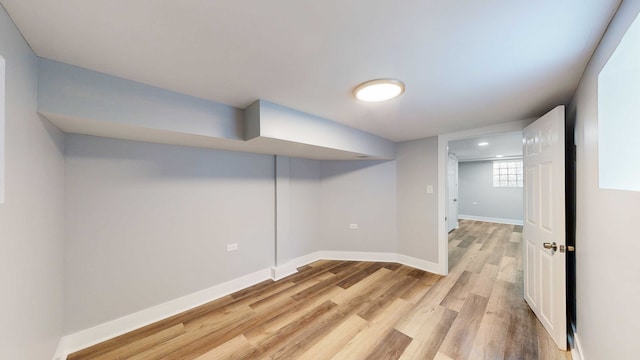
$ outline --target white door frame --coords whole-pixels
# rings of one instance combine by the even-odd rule
[[[438,185],[437,189],[438,193],[438,223],[438,264],[437,269],[439,273],[444,275],[448,274],[448,240],[447,223],[446,219],[447,215],[447,173],[448,145],[449,141],[481,136],[521,131],[528,125],[538,118],[509,122],[496,125],[438,135]]]
[[[447,228],[447,232],[450,232],[459,227],[458,221],[459,209],[458,177],[458,162],[457,157],[453,154],[449,154],[447,161],[447,221],[448,225]],[[453,169],[450,169],[452,160],[456,162],[455,172],[454,177],[455,188],[453,194],[450,188],[452,180],[452,174],[448,173]],[[452,211],[452,206],[451,199],[452,195],[454,196],[453,203],[454,201],[455,212]],[[456,215],[452,217],[452,213]]]

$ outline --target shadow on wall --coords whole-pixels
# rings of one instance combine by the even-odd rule
[[[345,174],[354,172],[362,170],[382,164],[386,163],[395,162],[395,160],[329,160],[321,162],[327,166],[322,166],[322,170],[321,172],[322,178],[328,178],[340,176]]]
[[[68,161],[92,159],[104,166],[98,167],[106,176],[110,176],[110,167],[113,163],[119,166],[127,166],[136,177],[148,178],[156,181],[163,178],[168,179],[196,180],[201,179],[234,179],[240,182],[263,181],[273,181],[274,171],[274,163],[273,156],[267,155],[169,145],[96,137],[84,135],[67,135],[65,154]]]

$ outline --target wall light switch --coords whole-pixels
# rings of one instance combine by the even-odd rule
[[[428,194],[432,194],[433,192],[433,185],[427,185],[427,192]]]
[[[350,224],[349,225],[349,229],[353,230],[357,230],[358,228],[358,224],[352,224],[354,223]]]

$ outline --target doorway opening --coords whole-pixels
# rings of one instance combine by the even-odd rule
[[[571,299],[572,284],[568,279],[572,272],[568,268],[566,251],[573,251],[571,231],[573,227],[571,217],[575,211],[570,200],[572,182],[571,173],[567,168],[573,166],[570,135],[570,120],[566,121],[564,106],[558,106],[534,122],[527,124],[512,124],[522,126],[514,131],[496,131],[502,135],[513,132],[516,140],[515,147],[521,149],[515,154],[489,154],[478,159],[468,167],[461,159],[465,144],[475,150],[480,147],[487,147],[490,142],[485,139],[491,133],[488,128],[439,137],[439,159],[444,161],[439,168],[441,176],[438,182],[445,187],[443,193],[450,194],[446,188],[449,184],[458,184],[452,193],[458,193],[458,202],[454,208],[443,194],[439,197],[442,210],[439,214],[447,214],[444,225],[439,227],[439,245],[449,250],[447,235],[450,227],[446,219],[465,219],[465,212],[483,211],[482,204],[494,200],[497,205],[516,204],[520,211],[511,210],[506,213],[509,218],[493,218],[484,212],[473,214],[478,217],[465,220],[493,223],[511,223],[511,230],[524,224],[524,235],[519,241],[515,235],[515,242],[525,250],[512,252],[512,259],[523,283],[523,296],[535,315],[560,349],[566,349],[567,331],[566,315],[571,316],[572,307],[568,304]],[[472,234],[456,234],[452,237],[459,242],[458,246],[488,246],[473,238],[482,238],[482,233]],[[493,193],[487,197],[481,197],[501,188],[519,188],[517,195],[511,200],[499,200],[500,196],[507,193]],[[481,182],[484,177],[492,187],[467,187],[468,183]],[[448,262],[455,259],[444,258],[451,272],[457,272],[459,267]],[[449,170],[449,159],[458,164],[458,171]],[[501,254],[506,255],[505,247],[512,244],[503,242],[504,246],[498,249]],[[453,174],[458,174],[460,179],[447,179]],[[450,213],[457,208],[461,212],[456,216]],[[499,269],[507,269],[509,264],[500,264]],[[489,211],[496,211],[489,205]]]

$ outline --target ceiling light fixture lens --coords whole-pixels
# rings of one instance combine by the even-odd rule
[[[377,79],[362,83],[355,88],[354,93],[355,97],[360,100],[366,102],[377,102],[389,100],[399,96],[404,92],[405,88],[404,84],[398,80],[390,79]]]
[[[496,155],[496,158],[501,158],[504,156],[502,155]]]
[[[486,146],[490,144],[487,142],[481,142],[477,144],[479,145],[477,146]]]

